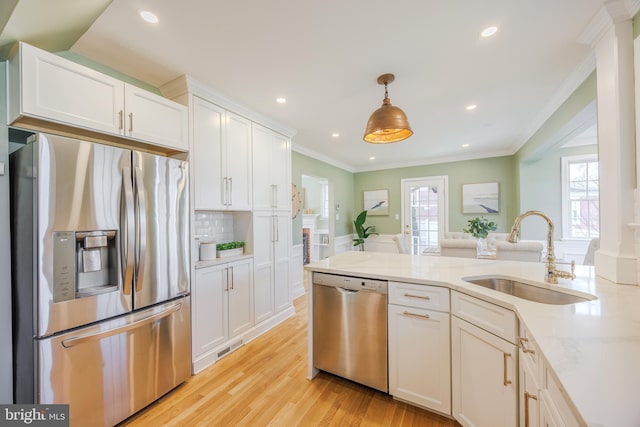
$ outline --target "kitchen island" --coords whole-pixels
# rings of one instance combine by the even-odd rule
[[[321,272],[358,277],[444,287],[462,294],[468,295],[513,311],[517,316],[521,329],[526,328],[528,338],[537,345],[542,360],[574,415],[578,425],[601,426],[640,426],[640,407],[637,392],[640,384],[640,287],[615,284],[594,275],[593,267],[577,266],[575,280],[560,279],[558,285],[548,285],[543,282],[545,264],[508,261],[502,261],[366,252],[347,252],[305,266],[312,287],[312,272]],[[593,295],[595,299],[573,304],[555,305],[536,303],[466,282],[463,278],[495,275],[517,278],[536,283],[543,287]],[[313,316],[313,301],[309,302],[309,379],[314,377],[312,326]]]

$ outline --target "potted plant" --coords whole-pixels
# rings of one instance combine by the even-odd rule
[[[480,239],[485,239],[490,231],[495,231],[498,224],[483,217],[475,217],[475,218],[468,220],[468,228],[464,229],[463,228],[463,232],[472,234],[475,238]]]
[[[231,256],[242,255],[244,250],[245,243],[241,241],[231,241],[233,242],[220,243],[216,245],[216,254],[217,258],[222,258]]]
[[[366,220],[367,215],[367,211],[363,210],[357,217],[353,222],[355,231],[358,237],[353,239],[354,243],[353,246],[359,246],[360,251],[364,251],[364,243],[366,238],[373,234],[377,235],[378,233],[375,232],[375,226],[365,226],[364,224]]]

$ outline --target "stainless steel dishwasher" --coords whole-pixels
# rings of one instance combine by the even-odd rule
[[[360,278],[315,272],[313,276],[313,353],[314,367],[388,393],[387,323],[387,281]]]

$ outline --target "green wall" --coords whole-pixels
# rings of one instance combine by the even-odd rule
[[[339,220],[335,220],[334,231],[336,237],[353,233],[351,221],[354,216],[353,195],[353,184],[354,182],[353,173],[293,151],[292,154],[292,182],[300,189],[302,189],[302,175],[308,175],[321,178],[327,178],[329,183],[331,197],[329,203],[329,211],[330,215],[335,215],[335,208],[336,204],[340,204],[339,215]],[[302,212],[293,221],[292,227],[293,243],[294,245],[302,243]]]
[[[521,184],[520,189],[520,196],[521,211],[538,210],[547,214],[552,220],[555,226],[554,233],[554,240],[562,240],[562,197],[561,174],[561,157],[587,154],[597,154],[597,145],[582,146],[559,149],[548,153],[539,160],[521,164],[520,169]],[[547,236],[547,224],[540,218],[526,219],[521,230],[521,238],[529,240],[545,240]]]
[[[500,214],[484,214],[485,217],[498,223],[498,231],[508,231],[513,220],[517,214],[517,205],[518,191],[516,177],[517,171],[512,156],[490,158],[446,163],[355,173],[354,189],[355,205],[356,212],[360,212],[363,207],[363,191],[387,189],[389,193],[389,216],[372,216],[367,218],[367,225],[376,225],[376,231],[382,234],[396,234],[401,232],[401,180],[405,178],[415,178],[448,175],[449,199],[449,231],[462,231],[467,225],[468,220],[479,215],[462,213],[462,184],[492,182],[498,182],[500,190]]]

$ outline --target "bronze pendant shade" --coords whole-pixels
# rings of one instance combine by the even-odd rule
[[[388,96],[387,85],[394,81],[394,74],[383,74],[376,79],[378,83],[385,86],[385,95],[382,106],[372,113],[369,119],[364,136],[364,141],[376,144],[381,144],[397,142],[405,139],[411,136],[413,132],[410,127],[408,120],[404,112],[399,108],[392,105]]]

